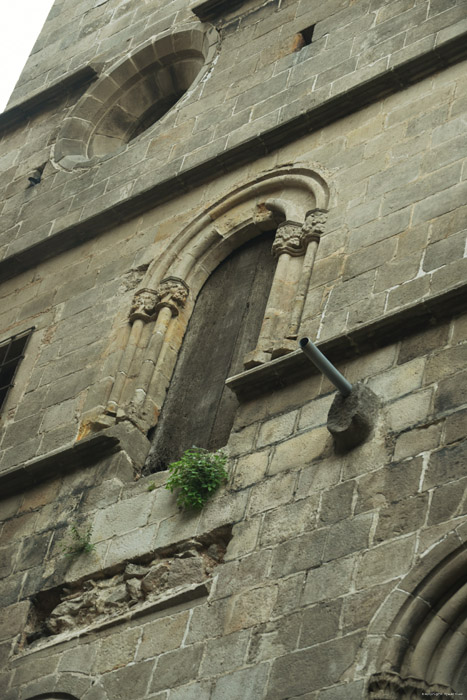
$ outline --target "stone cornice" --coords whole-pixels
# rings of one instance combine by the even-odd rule
[[[360,356],[396,342],[406,337],[467,309],[467,283],[363,325],[349,332],[317,344],[319,348],[333,364]],[[318,370],[299,349],[281,357],[243,372],[227,379],[226,384],[242,401],[249,400],[279,389],[318,373]]]
[[[0,132],[4,129],[17,124],[24,119],[27,119],[44,106],[48,102],[55,98],[63,95],[64,91],[91,83],[97,76],[99,68],[92,65],[87,65],[69,73],[61,79],[51,84],[45,89],[31,95],[24,100],[13,105],[0,114]]]
[[[139,468],[144,462],[150,447],[150,442],[135,428],[126,422],[87,436],[81,440],[66,445],[59,449],[0,472],[0,497],[5,497],[16,492],[32,487],[57,474],[63,474],[79,468],[92,466],[102,459],[116,452],[125,451],[134,466]]]
[[[118,437],[101,432],[85,438],[81,441],[70,444],[60,449],[6,470],[0,473],[0,491],[3,497],[36,485],[60,472],[64,473],[84,465],[93,464],[101,458],[121,449]]]
[[[15,276],[45,260],[61,253],[88,240],[122,222],[128,220],[178,196],[180,192],[187,192],[243,165],[253,161],[305,135],[353,113],[379,99],[397,92],[445,67],[467,58],[467,31],[423,54],[403,63],[314,106],[311,101],[307,110],[269,130],[261,133],[191,168],[183,170],[181,165],[174,175],[160,180],[144,190],[136,192],[127,198],[42,240],[31,246],[25,241],[24,248],[0,261],[0,282]]]

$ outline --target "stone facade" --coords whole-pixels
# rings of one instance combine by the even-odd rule
[[[0,117],[0,347],[14,335],[33,329],[0,417],[0,696],[6,700],[56,697],[69,700],[394,700],[467,694],[466,454],[467,264],[466,230],[467,10],[466,0],[170,0],[56,0],[6,111]],[[152,440],[196,301],[210,275],[231,253],[263,232],[272,232],[275,269],[259,334],[235,375],[224,379],[239,401],[227,446],[229,479],[200,512],[181,511],[165,487],[167,471],[147,473]],[[308,335],[355,387],[347,403],[296,347]],[[74,530],[79,544],[74,557],[65,554]]]

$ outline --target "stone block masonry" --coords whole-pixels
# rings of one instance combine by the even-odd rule
[[[466,167],[465,160],[467,8],[465,0],[235,0],[56,0],[0,125],[0,353],[9,337],[33,329],[0,417],[0,697],[5,700],[63,697],[75,700],[386,700],[409,696],[421,700],[429,693],[466,693],[467,664],[460,626],[467,614],[465,595],[467,522],[466,474]],[[250,252],[264,233],[264,253],[247,258],[256,271],[246,303],[261,327],[245,352],[235,351],[226,388],[219,372],[220,402],[229,399],[234,420],[226,446],[228,479],[200,511],[182,511],[166,487],[167,471],[147,473],[153,433],[164,425],[164,401],[185,335],[189,336],[211,274],[240,246]],[[337,451],[326,420],[336,392],[295,347],[304,335],[311,337],[350,382],[372,390],[380,404],[364,443]],[[174,399],[175,413],[185,421],[208,414],[212,387],[203,385],[194,400]],[[208,324],[234,321],[211,294],[204,333],[211,345],[223,342]],[[259,307],[265,252],[273,246],[272,291],[264,290],[264,315]],[[213,384],[216,363],[206,351],[193,375],[208,366]],[[65,556],[73,531],[76,556]],[[34,171],[41,171],[40,183],[29,186]],[[180,433],[167,430],[168,444]]]
[[[20,253],[23,264],[32,264],[26,249],[41,242],[41,257],[58,248],[58,235],[63,247],[88,235],[91,228],[101,227],[115,221],[112,209],[137,196],[143,202],[145,192],[155,189],[163,199],[178,188],[172,178],[190,187],[199,182],[208,163],[211,176],[230,168],[242,156],[234,150],[243,143],[247,161],[284,143],[284,136],[265,140],[267,132],[310,110],[309,94],[313,95],[310,117],[301,134],[325,124],[311,114],[322,105],[334,120],[346,112],[350,97],[326,108],[326,101],[344,96],[351,86],[390,71],[377,90],[384,93],[395,68],[437,46],[438,56],[446,27],[453,27],[449,41],[464,31],[465,5],[463,0],[436,14],[429,2],[420,2],[410,9],[400,6],[401,14],[386,19],[381,9],[361,0],[354,5],[347,2],[330,5],[325,12],[314,4],[304,7],[269,2],[257,9],[249,6],[240,20],[235,16],[220,24],[221,50],[209,77],[197,87],[191,99],[183,99],[173,113],[110,158],[87,169],[64,174],[48,164],[44,171],[40,190],[26,189],[28,172],[50,158],[50,147],[57,139],[59,125],[77,98],[76,90],[63,105],[27,122],[28,138],[15,142],[15,132],[8,131],[2,141],[5,154],[1,159],[8,171],[2,215],[3,231],[1,253],[9,262],[10,275]],[[115,59],[155,35],[189,25],[194,17],[183,1],[136,10],[130,2],[117,8],[114,0],[100,6],[75,9],[65,3],[58,14],[50,18],[41,37],[50,37],[46,44],[34,52],[13,98],[17,100],[45,87],[58,76],[50,67],[63,40],[63,30],[55,31],[66,15],[75,27],[77,22],[88,28],[59,51],[74,57],[68,65],[65,57],[61,69],[65,74],[80,63],[112,65]],[[296,52],[295,37],[303,28],[315,23],[315,41]],[[185,146],[172,142],[173,127],[178,130]],[[382,53],[376,62],[364,53],[377,49]],[[127,22],[134,18],[138,15],[130,39]],[[366,37],[363,46],[358,35],[364,24]],[[393,35],[400,45],[397,51],[387,37]],[[221,104],[222,117],[209,120]],[[337,61],[342,77],[337,79],[333,73]],[[415,30],[425,28],[425,44]],[[439,110],[438,120],[446,116],[446,105]],[[401,75],[394,88],[409,79]],[[361,98],[355,95],[351,101],[361,105]],[[346,43],[339,37],[345,29]],[[19,179],[26,187],[15,184]],[[167,138],[173,146],[167,149]],[[122,208],[119,218],[126,215]]]
[[[388,314],[401,312],[426,299],[462,285],[465,279],[465,235],[463,189],[463,151],[457,149],[446,166],[442,160],[436,170],[424,173],[423,161],[431,151],[439,126],[424,132],[424,140],[411,155],[413,140],[409,127],[418,121],[416,106],[422,98],[424,114],[430,114],[429,101],[436,112],[438,98],[454,106],[465,83],[461,64],[364,110],[340,123],[305,138],[283,150],[281,161],[299,158],[302,163],[320,158],[332,172],[336,195],[318,251],[302,321],[307,333],[321,342],[353,331]],[[76,438],[81,411],[95,409],[115,373],[124,332],[125,304],[130,305],[131,297],[149,263],[164,251],[167,241],[230,185],[233,176],[225,176],[212,184],[184,195],[177,206],[168,203],[101,236],[98,242],[90,241],[60,256],[59,266],[54,259],[46,262],[36,271],[26,272],[1,287],[2,308],[0,316],[3,338],[34,325],[36,329],[24,364],[22,386],[13,389],[1,439],[1,467],[8,468],[47,453]],[[433,219],[415,223],[416,213],[427,203],[439,199],[440,209],[425,214]],[[253,169],[262,172],[277,158],[261,157]],[[243,166],[233,178],[240,183],[252,172],[251,166]],[[402,198],[401,208],[389,213],[384,212],[387,201],[397,203]],[[278,422],[262,428],[262,435],[281,429]],[[337,134],[342,146],[338,153],[331,149]],[[17,435],[27,432],[28,438],[18,448]],[[121,310],[114,314],[116,293],[121,301]],[[385,141],[396,131],[397,141]],[[446,118],[446,126],[460,118]],[[371,127],[371,139],[364,136]],[[65,175],[76,181],[75,173]],[[291,427],[284,422],[285,433]]]
[[[141,699],[170,687],[175,697],[238,695],[240,683],[248,679],[250,698],[282,698],[315,690],[317,698],[361,688],[367,676],[368,627],[387,596],[427,550],[444,539],[444,533],[465,521],[464,477],[465,441],[458,429],[466,409],[455,402],[437,408],[438,379],[431,368],[446,354],[457,356],[465,346],[465,317],[456,317],[436,333],[440,345],[426,355],[424,332],[375,355],[358,358],[340,369],[352,376],[362,376],[384,399],[384,411],[373,439],[342,458],[336,457],[313,417],[320,410],[325,417],[329,389],[304,390],[270,417],[271,425],[294,416],[290,435],[268,433],[261,418],[256,423],[257,442],[247,447],[247,454],[231,458],[229,483],[216,499],[242,502],[233,530],[230,512],[225,510],[217,532],[206,530],[214,500],[203,517],[178,515],[174,497],[164,491],[164,473],[159,474],[149,492],[152,475],[132,484],[103,470],[79,472],[12,498],[2,503],[3,614],[1,627],[5,650],[12,648],[11,669],[1,677],[6,699],[40,688],[65,687],[77,674],[91,675],[111,698],[120,686]],[[83,527],[92,523],[95,552],[68,562],[60,548],[79,502]],[[62,632],[61,637],[37,635],[37,617],[31,613],[31,596],[49,611],[48,634]],[[458,381],[464,370],[460,364],[444,363],[445,380]],[[336,660],[325,677],[312,670],[332,658]],[[63,603],[54,596],[54,584],[66,580]],[[297,452],[291,446],[302,437],[312,450]],[[405,412],[400,407],[408,398],[421,409]],[[407,374],[418,377],[414,387],[397,379]],[[104,636],[97,633],[106,615],[111,624]],[[246,464],[260,467],[244,480]],[[127,562],[125,570],[116,574],[116,562]],[[147,552],[159,552],[160,559],[149,561]],[[92,596],[103,604],[93,613]],[[24,587],[14,586],[20,571]],[[35,561],[30,552],[31,547],[41,555]],[[207,569],[210,588],[203,587]],[[14,531],[17,544],[8,546]],[[173,672],[180,662],[184,672]]]

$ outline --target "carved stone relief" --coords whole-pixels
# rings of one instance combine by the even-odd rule
[[[158,310],[164,307],[170,308],[173,316],[177,316],[181,308],[183,308],[187,299],[189,291],[188,285],[181,279],[176,277],[168,277],[161,282],[157,289],[157,293],[159,298],[156,308]]]
[[[156,310],[156,305],[160,299],[158,292],[151,289],[143,288],[135,293],[130,310],[129,317],[130,322],[133,322],[139,319],[146,322],[150,321]]]
[[[315,209],[308,212],[306,216],[305,221],[302,227],[302,239],[308,246],[308,242],[315,241],[319,242],[320,237],[324,234],[327,217],[327,210]]]
[[[299,223],[287,221],[279,225],[272,248],[273,255],[276,257],[285,254],[293,256],[302,256],[305,252],[305,248],[302,236],[302,225]]]
[[[437,684],[429,684],[422,680],[413,677],[403,678],[396,673],[390,672],[385,672],[374,674],[369,681],[368,690],[368,700],[424,700],[427,696],[443,698],[452,697],[454,694],[450,688]]]

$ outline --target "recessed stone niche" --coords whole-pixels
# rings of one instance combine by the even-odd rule
[[[197,27],[187,29],[150,40],[112,66],[103,74],[77,103],[70,116],[65,119],[54,150],[54,161],[65,169],[88,165],[114,153],[139,136],[166,115],[176,103],[197,85],[208,69],[217,49],[218,35],[214,28],[205,31]]]
[[[225,525],[198,537],[180,542],[137,559],[126,561],[108,570],[101,570],[90,576],[69,584],[63,584],[43,591],[35,595],[29,619],[18,651],[31,644],[36,645],[55,635],[71,635],[82,634],[84,629],[94,629],[144,614],[154,609],[167,607],[191,600],[209,590],[199,584],[208,584],[216,567],[223,563],[226,550],[232,536],[232,525]]]

